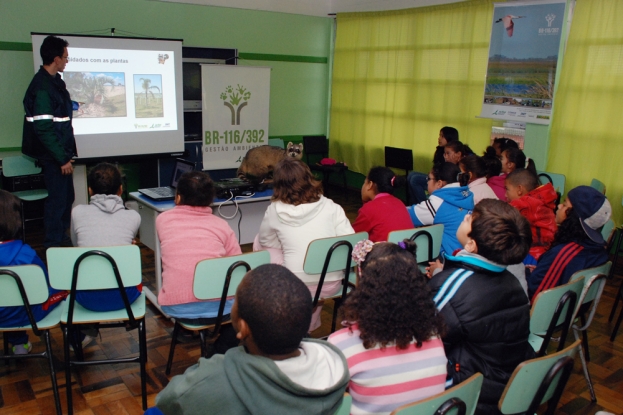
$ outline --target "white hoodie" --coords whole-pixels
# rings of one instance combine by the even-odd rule
[[[140,215],[135,211],[126,209],[120,196],[97,194],[92,196],[89,205],[77,205],[71,212],[71,239],[74,246],[87,247],[126,245],[131,244],[139,229],[141,221]]]
[[[296,206],[278,201],[271,203],[268,207],[259,230],[259,242],[263,247],[281,249],[284,256],[284,261],[283,265],[308,285],[317,285],[319,276],[310,276],[303,271],[303,267],[305,256],[309,243],[316,239],[346,235],[355,233],[341,206],[337,205],[330,199],[321,196],[319,201]],[[336,281],[342,278],[343,272],[328,273],[324,281]]]

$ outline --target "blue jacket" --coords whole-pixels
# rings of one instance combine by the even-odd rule
[[[589,239],[582,240],[584,241],[571,242],[554,246],[540,257],[536,267],[527,278],[528,290],[529,297],[532,299],[540,292],[561,285],[566,284],[574,273],[581,270],[598,266],[607,262],[609,258],[605,248]]]
[[[43,269],[48,285],[49,294],[51,295],[60,292],[50,287],[47,270],[44,264],[31,247],[20,240],[7,241],[0,244],[0,266],[37,265]],[[24,306],[15,306],[13,307],[0,307],[0,325],[7,327],[17,327],[30,324]],[[39,304],[31,307],[35,320],[38,321],[45,317],[48,313],[58,305],[57,303],[51,305],[44,310],[43,305]]]
[[[466,215],[472,211],[474,207],[474,203],[473,194],[466,185],[462,187],[457,183],[453,183],[445,186],[441,189],[435,190],[427,200],[407,208],[414,226],[417,227],[436,224],[444,224],[444,234],[442,239],[441,252],[450,255],[456,250],[462,248],[456,236],[458,228]]]

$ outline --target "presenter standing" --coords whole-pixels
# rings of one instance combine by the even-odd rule
[[[22,152],[36,159],[42,168],[46,187],[49,195],[45,202],[44,217],[45,238],[44,247],[72,245],[66,232],[70,225],[71,210],[74,199],[73,174],[72,158],[77,155],[77,151],[72,124],[72,112],[79,105],[72,101],[59,72],[63,72],[68,61],[67,41],[54,36],[47,36],[39,49],[43,64],[29,85],[24,98],[25,117],[23,131]]]

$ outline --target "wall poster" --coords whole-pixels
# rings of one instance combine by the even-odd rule
[[[494,7],[488,65],[481,117],[548,125],[551,119],[555,79],[566,4],[566,0],[544,0],[537,2],[498,3]]]

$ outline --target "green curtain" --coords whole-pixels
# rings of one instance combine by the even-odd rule
[[[577,0],[562,67],[559,85],[555,96],[551,129],[551,139],[547,170],[565,174],[567,179],[566,190],[582,184],[589,185],[592,178],[597,178],[606,184],[606,193],[613,207],[613,219],[620,224],[623,212],[621,201],[623,190],[623,129],[619,124],[623,106],[623,0]]]
[[[414,149],[415,170],[426,172],[430,169],[440,127],[452,126],[458,129],[461,141],[468,144],[477,153],[482,153],[490,139],[492,120],[476,118],[481,110],[487,65],[493,5],[490,0],[476,0],[446,5],[385,12],[338,14],[333,70],[330,133],[331,155],[339,161],[345,161],[352,170],[366,174],[371,166],[384,164],[384,146],[389,146]]]

